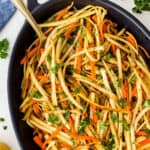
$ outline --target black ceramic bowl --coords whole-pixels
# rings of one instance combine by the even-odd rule
[[[9,103],[10,111],[14,128],[15,132],[20,144],[21,149],[26,150],[37,150],[38,148],[34,143],[32,139],[32,129],[26,125],[26,124],[22,119],[22,115],[19,111],[19,107],[22,101],[20,96],[21,92],[20,87],[23,73],[23,69],[20,63],[21,58],[24,56],[25,52],[26,49],[33,40],[35,36],[34,32],[28,23],[25,23],[20,33],[19,34],[15,44],[13,50],[9,66],[8,83],[8,91]],[[104,7],[108,10],[108,17],[114,21],[119,24],[119,27],[124,27],[133,34],[136,38],[139,44],[146,48],[144,49],[150,50],[150,33],[138,20],[123,9],[118,6],[107,0],[74,0],[76,8],[81,8],[88,4],[99,5],[103,6]],[[34,16],[38,23],[42,22],[52,15],[52,14],[65,7],[71,3],[71,0],[52,0],[44,4],[40,5],[37,4],[36,0],[28,0],[28,5],[30,9],[34,8],[32,12]],[[146,60],[147,62],[150,60]]]

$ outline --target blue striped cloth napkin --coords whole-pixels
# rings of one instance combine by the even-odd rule
[[[0,31],[8,21],[10,18],[14,13],[16,9],[13,5],[10,0],[0,0]]]

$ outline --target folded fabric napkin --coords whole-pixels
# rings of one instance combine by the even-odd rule
[[[10,0],[0,0],[0,31],[8,21],[10,18],[14,13],[16,9],[13,5]]]

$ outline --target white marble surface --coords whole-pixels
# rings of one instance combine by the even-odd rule
[[[8,66],[13,46],[17,36],[22,26],[24,21],[24,17],[17,11],[14,15],[9,22],[1,32],[0,30],[0,39],[7,38],[10,42],[9,55],[6,60],[5,58],[4,60],[0,59],[0,117],[4,117],[6,121],[3,123],[0,122],[0,142],[4,142],[8,144],[11,148],[11,150],[18,150],[22,149],[20,148],[18,143],[13,129],[8,106],[7,87],[7,80]],[[136,14],[132,13],[131,9],[133,6],[133,0],[111,0],[115,3],[116,3],[127,10],[140,20],[150,31],[150,12],[144,12],[141,14]],[[8,127],[8,129],[7,130],[3,130],[3,125],[7,125]],[[46,0],[40,0],[42,2]]]

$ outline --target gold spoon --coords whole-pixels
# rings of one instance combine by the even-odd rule
[[[25,17],[28,22],[32,27],[36,33],[39,38],[40,42],[40,45],[42,43],[45,38],[45,36],[41,30],[38,26],[37,22],[35,20],[29,10],[23,2],[22,0],[12,0],[12,1],[16,7],[17,9],[18,7],[18,9]]]
[[[0,150],[10,150],[10,149],[6,144],[2,143],[0,143]]]

